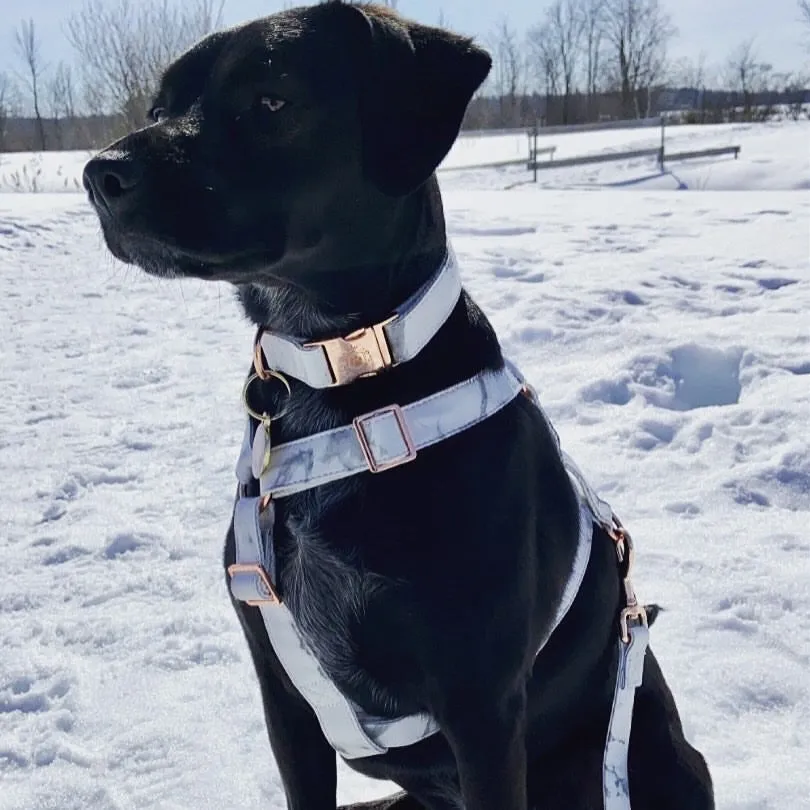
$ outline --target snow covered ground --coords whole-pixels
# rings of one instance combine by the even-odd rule
[[[810,163],[810,124],[730,130],[721,137],[743,144],[742,158],[694,168],[688,193],[656,182],[609,187],[642,176],[640,166],[602,168],[585,192],[586,176],[571,170],[548,172],[543,191],[530,186],[501,190],[526,172],[464,172],[442,176],[450,230],[468,288],[493,320],[507,351],[534,382],[564,444],[633,531],[638,547],[637,585],[642,597],[668,608],[653,628],[653,643],[679,702],[689,736],[709,758],[721,810],[807,810],[810,806],[810,559],[810,192]],[[94,216],[78,194],[0,194],[0,589],[0,810],[200,810],[284,808],[248,654],[226,596],[219,558],[234,491],[233,468],[243,428],[239,392],[253,336],[224,285],[155,281],[107,256]],[[44,155],[42,183],[53,190],[81,166],[76,155]],[[368,782],[341,768],[341,799],[377,796],[391,787]],[[587,150],[621,147],[605,132]],[[708,146],[719,131],[691,136]],[[736,193],[706,192],[717,182]]]
[[[539,171],[538,184],[543,188],[568,189],[616,188],[642,190],[810,190],[810,121],[764,124],[746,124],[668,127],[665,132],[666,154],[737,145],[743,147],[739,157],[704,158],[668,163],[664,174],[660,173],[655,157]],[[531,175],[523,166],[497,170],[457,171],[462,167],[503,160],[521,159],[529,153],[526,134],[497,137],[466,137],[459,139],[443,165],[456,170],[443,176],[445,188],[470,187],[501,189],[518,183],[523,190],[532,191]],[[556,146],[555,160],[604,153],[660,147],[661,129],[641,128],[543,136],[538,139],[538,147]]]
[[[810,190],[810,121],[770,123],[667,127],[666,132],[666,152],[671,153],[735,145],[743,147],[739,159],[724,157],[671,163],[664,174],[659,173],[655,157],[574,168],[544,170],[539,173],[538,184],[542,188],[565,189],[621,188],[647,190]],[[466,134],[459,138],[441,168],[454,170],[442,175],[444,187],[451,189],[481,188],[502,189],[517,185],[524,190],[536,189],[525,167],[459,171],[463,168],[499,161],[528,159],[528,139],[524,133],[498,136]],[[0,154],[0,192],[80,192],[82,168],[92,152],[60,152]],[[538,147],[556,146],[555,159],[559,159],[610,152],[660,147],[660,128],[640,128],[542,136],[538,141]]]

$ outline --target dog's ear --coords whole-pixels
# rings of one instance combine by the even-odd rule
[[[473,44],[472,40],[438,29],[407,21],[390,12],[376,8],[344,5],[345,11],[355,14],[355,34],[360,37],[361,115],[364,166],[368,177],[384,193],[395,196],[408,194],[426,182],[449,151],[457,135],[470,100],[489,72],[492,62],[488,53]]]

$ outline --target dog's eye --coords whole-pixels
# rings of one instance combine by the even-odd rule
[[[260,98],[260,103],[262,107],[274,113],[280,111],[288,103],[284,99],[274,96],[265,96]]]
[[[156,107],[151,110],[150,115],[151,118],[154,122],[159,123],[164,120],[168,117],[165,108],[161,107]]]

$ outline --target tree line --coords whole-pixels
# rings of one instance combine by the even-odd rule
[[[504,19],[483,43],[493,54],[493,72],[470,106],[464,126],[475,129],[582,123],[610,119],[647,117],[669,107],[687,108],[697,122],[756,117],[774,103],[792,103],[798,111],[809,81],[802,75],[780,73],[758,57],[754,39],[742,43],[719,64],[710,64],[705,54],[693,60],[672,61],[668,52],[677,32],[661,0],[553,0],[540,21],[523,34]],[[224,0],[88,0],[64,21],[63,31],[76,59],[52,64],[45,58],[34,19],[21,20],[10,36],[17,70],[0,73],[0,150],[93,148],[144,124],[147,108],[164,66],[195,41],[222,26]],[[797,0],[797,21],[803,20],[810,45],[810,0]],[[438,24],[453,26],[440,12]]]
[[[537,121],[547,125],[581,124],[606,119],[632,119],[656,115],[674,108],[689,113],[689,120],[702,123],[763,117],[777,104],[792,104],[796,115],[810,85],[810,78],[800,73],[782,73],[759,57],[753,36],[711,65],[705,52],[694,59],[671,60],[669,50],[678,33],[661,0],[553,0],[542,19],[522,36],[504,19],[488,39],[494,62],[491,78],[471,106],[466,124],[474,128],[503,128],[531,126]],[[797,0],[797,22],[804,22],[803,31],[810,51],[810,0]]]
[[[14,74],[0,73],[0,152],[12,149],[63,149],[97,147],[143,125],[150,101],[156,90],[161,73],[174,58],[199,39],[222,26],[223,0],[85,0],[84,5],[64,21],[63,31],[75,58],[73,64],[61,61],[54,65],[44,58],[34,19],[21,20],[13,35],[13,45],[18,67]]]

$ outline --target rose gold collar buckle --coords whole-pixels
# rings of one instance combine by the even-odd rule
[[[321,347],[325,354],[329,370],[333,380],[331,387],[347,384],[359,378],[371,376],[395,365],[384,329],[389,324],[397,319],[396,315],[374,326],[359,329],[346,336],[316,341],[305,344],[305,348]]]
[[[417,454],[413,440],[409,432],[402,409],[397,405],[393,405],[356,417],[353,421],[353,426],[359,441],[362,451],[370,472],[377,473],[396,467],[414,460]],[[401,455],[384,462],[377,461],[372,448],[366,425],[371,419],[380,418],[386,416],[393,416],[402,439],[405,450]]]

